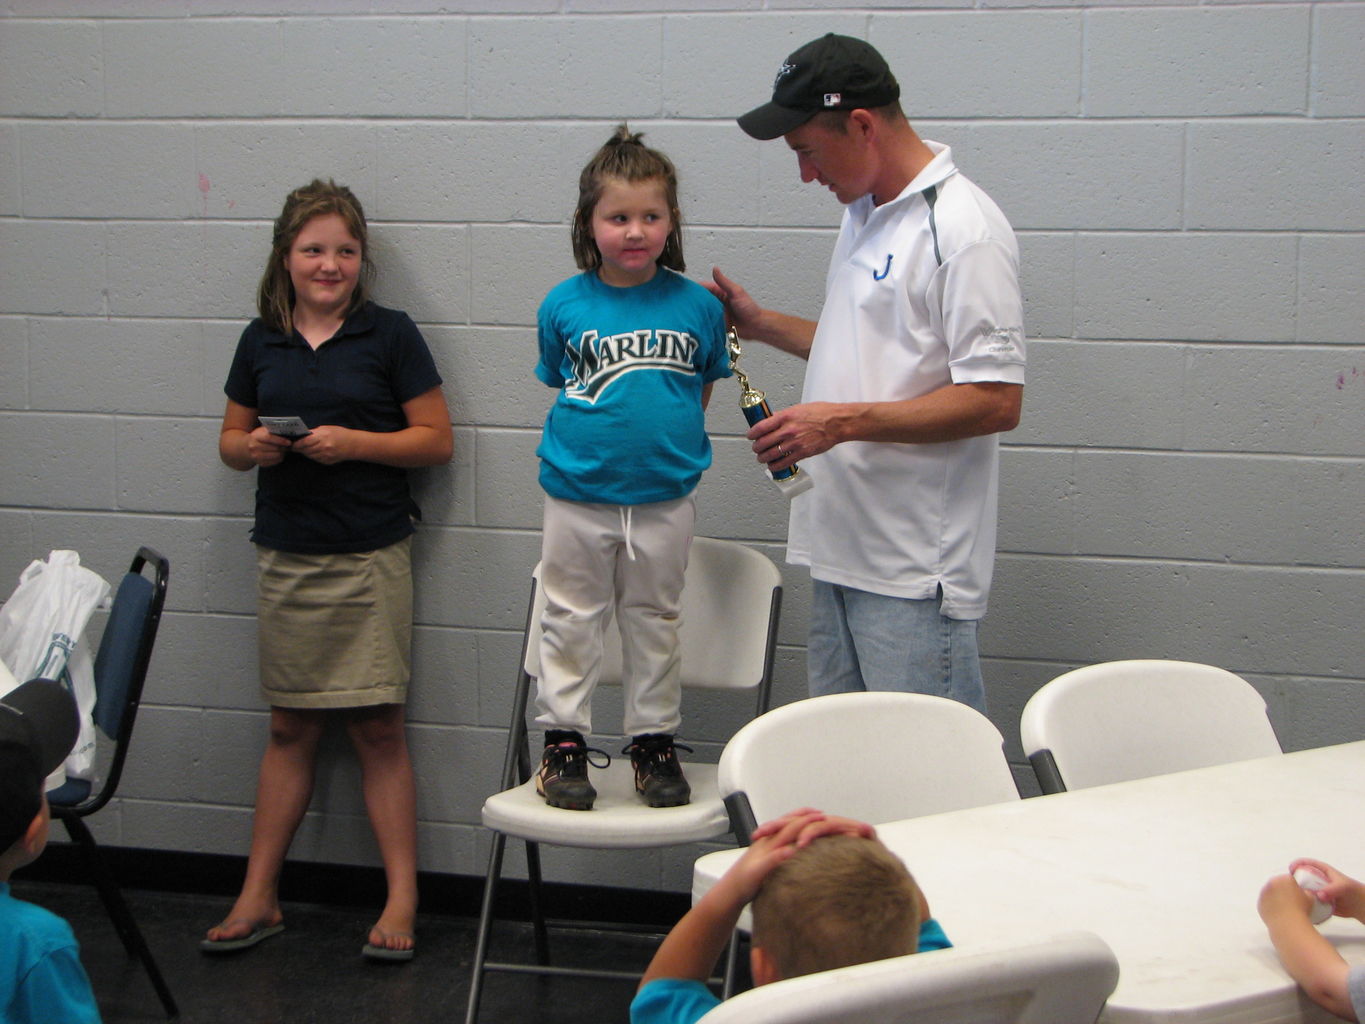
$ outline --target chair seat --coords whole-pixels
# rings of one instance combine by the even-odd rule
[[[715,764],[683,763],[684,773],[692,788],[692,802],[681,807],[653,808],[646,806],[634,790],[633,770],[628,757],[619,757],[606,770],[590,769],[590,779],[599,793],[593,811],[578,811],[549,807],[535,789],[535,778],[520,786],[488,797],[481,812],[484,826],[528,841],[587,848],[628,848],[661,847],[714,838],[729,833],[731,828],[718,788]]]
[[[64,808],[77,806],[85,801],[89,797],[92,790],[91,784],[88,780],[78,779],[68,779],[65,783],[47,793],[49,804],[54,808]]]

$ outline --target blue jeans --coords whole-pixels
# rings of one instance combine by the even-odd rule
[[[808,681],[811,695],[870,690],[906,691],[949,697],[985,713],[985,697],[977,641],[977,621],[952,619],[940,614],[938,599],[915,600],[881,595],[814,579],[808,650]]]

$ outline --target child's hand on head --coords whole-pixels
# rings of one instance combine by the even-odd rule
[[[751,835],[751,845],[721,881],[734,887],[736,897],[746,903],[752,900],[769,874],[781,863],[819,837],[834,835],[852,835],[875,839],[875,831],[871,825],[808,808],[802,808],[759,826]]]
[[[809,811],[789,814],[756,830],[751,838],[751,844],[722,880],[730,882],[736,890],[735,895],[743,904],[753,899],[769,874],[780,864],[797,851],[796,841],[803,828],[819,819],[819,812]]]
[[[875,827],[867,823],[839,816],[822,814],[818,820],[806,824],[799,834],[796,845],[800,848],[807,846],[815,839],[827,836],[846,835],[870,839],[876,839]]]
[[[851,819],[829,814],[812,808],[801,808],[764,824],[755,829],[751,838],[755,840],[779,831],[795,819],[802,820],[802,827],[796,840],[796,846],[801,847],[808,845],[812,840],[821,836],[843,834],[861,836],[865,838],[876,838],[876,832],[872,825]]]
[[[778,832],[793,820],[799,818],[804,819],[812,817],[824,817],[823,812],[810,808],[799,808],[777,818],[761,824],[751,833],[751,841],[756,841],[761,838]]]

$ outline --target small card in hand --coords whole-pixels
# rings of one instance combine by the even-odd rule
[[[292,439],[299,438],[308,435],[311,431],[299,416],[259,416],[260,422],[270,433]]]

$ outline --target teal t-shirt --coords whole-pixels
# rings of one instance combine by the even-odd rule
[[[0,1024],[100,1024],[100,1016],[88,978],[80,961],[77,942],[67,922],[44,908],[12,897],[8,883],[0,883]]]
[[[625,506],[678,499],[692,492],[711,461],[711,447],[705,430],[701,396],[705,383],[730,375],[722,304],[704,288],[674,272],[660,268],[649,282],[628,288],[608,286],[593,272],[584,272],[555,286],[542,302],[538,315],[539,359],[535,373],[543,383],[560,390],[546,418],[539,448],[541,485],[548,495],[564,500]]]

